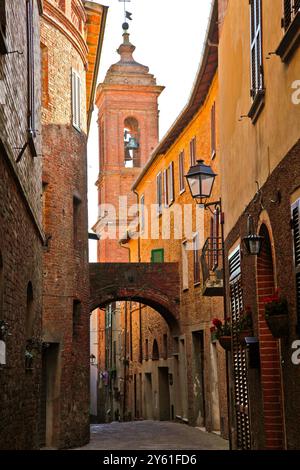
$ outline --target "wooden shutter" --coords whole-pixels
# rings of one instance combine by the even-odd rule
[[[263,90],[263,74],[262,51],[262,29],[261,6],[261,0],[250,0],[251,41],[251,97],[254,99],[259,91]]]
[[[234,389],[234,400],[236,420],[236,426],[237,448],[243,450],[251,450],[251,435],[250,430],[249,407],[248,381],[246,353],[240,344],[236,326],[240,318],[243,307],[243,296],[241,278],[241,265],[240,246],[229,256],[230,295],[230,300],[232,327],[233,343],[232,357],[233,365]]]
[[[173,201],[174,203],[174,164],[172,161],[168,169],[168,202],[170,205]]]
[[[168,170],[164,170],[163,174],[164,176],[164,203],[165,207],[168,207],[169,205],[169,191],[168,174]]]
[[[163,263],[164,261],[164,249],[156,249],[151,251],[151,262],[154,263]]]
[[[300,198],[292,206],[292,222],[293,230],[294,252],[294,263],[295,267],[296,285],[296,295],[297,301],[296,305],[297,311],[297,323],[299,331],[300,329]]]
[[[216,153],[216,104],[214,103],[211,109],[211,156],[213,159]]]
[[[197,284],[200,282],[200,265],[199,246],[199,236],[200,235],[196,234],[193,240],[193,245],[194,265],[194,283]]]
[[[184,175],[184,152],[182,151],[179,155],[179,186],[180,192],[183,192],[185,188]]]
[[[161,214],[162,210],[162,175],[163,174],[159,173],[156,178],[156,182],[157,188],[156,187],[157,195],[157,210],[158,214]]]
[[[27,34],[27,56],[28,78],[28,128],[29,134],[31,138],[35,137],[36,132],[35,125],[35,84],[34,53],[34,42],[33,19],[33,5],[32,0],[27,0],[26,5],[26,12]]]
[[[194,137],[190,142],[190,162],[192,166],[196,164],[196,137]]]
[[[300,0],[284,0],[284,7],[283,26],[285,30],[287,30],[297,14],[299,12],[300,8]]]
[[[80,104],[81,98],[81,86],[80,77],[76,71],[72,69],[72,120],[73,126],[80,130],[80,114],[81,108]]]

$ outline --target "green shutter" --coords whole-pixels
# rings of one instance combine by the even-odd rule
[[[164,249],[156,249],[151,251],[151,262],[154,263],[163,263],[164,261]]]

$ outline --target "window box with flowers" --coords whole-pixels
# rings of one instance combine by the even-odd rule
[[[231,323],[230,319],[227,319],[223,322],[216,318],[212,320],[211,334],[211,338],[213,342],[217,340],[218,340],[223,349],[227,351],[231,351],[232,334]]]
[[[263,299],[265,310],[265,319],[268,326],[274,338],[281,338],[288,335],[288,306],[287,299],[281,295],[278,288],[273,295]]]
[[[246,341],[244,340],[248,337],[253,337],[253,326],[252,313],[250,307],[246,307],[246,309],[240,313],[240,318],[238,322],[236,324],[236,331],[238,336],[239,342],[242,347],[246,346]]]

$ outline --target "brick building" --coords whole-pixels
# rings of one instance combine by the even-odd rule
[[[93,104],[107,8],[89,1],[69,0],[45,0],[41,28],[42,82],[43,86],[42,103],[43,171],[43,223],[46,240],[43,261],[43,337],[47,345],[43,353],[43,365],[41,435],[41,445],[64,447],[83,445],[89,440],[89,307],[87,206],[87,175],[86,144]]]
[[[236,2],[231,0],[220,2],[223,23],[219,47],[219,112],[223,117],[220,123],[220,140],[222,187],[225,217],[226,256],[228,260],[227,287],[232,315],[233,331],[246,305],[252,311],[254,335],[258,342],[247,353],[238,346],[235,332],[233,336],[233,385],[235,420],[234,444],[237,448],[250,449],[298,449],[300,445],[298,427],[300,412],[299,392],[300,388],[300,368],[292,361],[293,343],[299,336],[299,252],[299,220],[300,156],[299,131],[300,113],[299,98],[300,52],[299,46],[300,22],[299,1],[266,1]],[[274,294],[275,288],[279,288],[289,304],[284,317],[289,327],[273,334],[266,322],[265,311],[266,298]],[[242,240],[250,234],[247,224],[250,215],[252,219],[252,234],[263,236],[263,248],[258,256],[250,256]]]
[[[41,1],[18,2],[7,0],[0,2],[0,332],[0,449],[15,449],[38,448],[39,444],[38,426],[39,420],[39,392],[41,380],[41,334],[42,312],[42,250],[43,242],[41,193],[42,189],[41,176],[42,169],[40,136],[41,126],[40,120],[41,102],[40,71],[40,25]]]

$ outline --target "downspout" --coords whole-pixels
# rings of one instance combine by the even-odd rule
[[[127,395],[126,397],[127,381],[127,332],[127,301],[125,301],[125,313],[124,311],[125,317],[125,323],[124,330],[125,328],[124,337],[124,384],[123,403],[123,421],[127,420],[126,419],[125,411],[126,409],[126,401]]]
[[[142,343],[143,345],[142,338],[142,306],[139,302],[139,362],[142,363],[143,359],[143,350]],[[140,219],[139,221],[138,228],[139,232],[138,241],[138,262],[141,263],[141,251],[140,230]],[[140,201],[138,192],[134,190],[135,191],[133,191],[137,198],[137,204],[139,208],[140,206]],[[138,209],[138,215],[140,215],[140,211]]]

